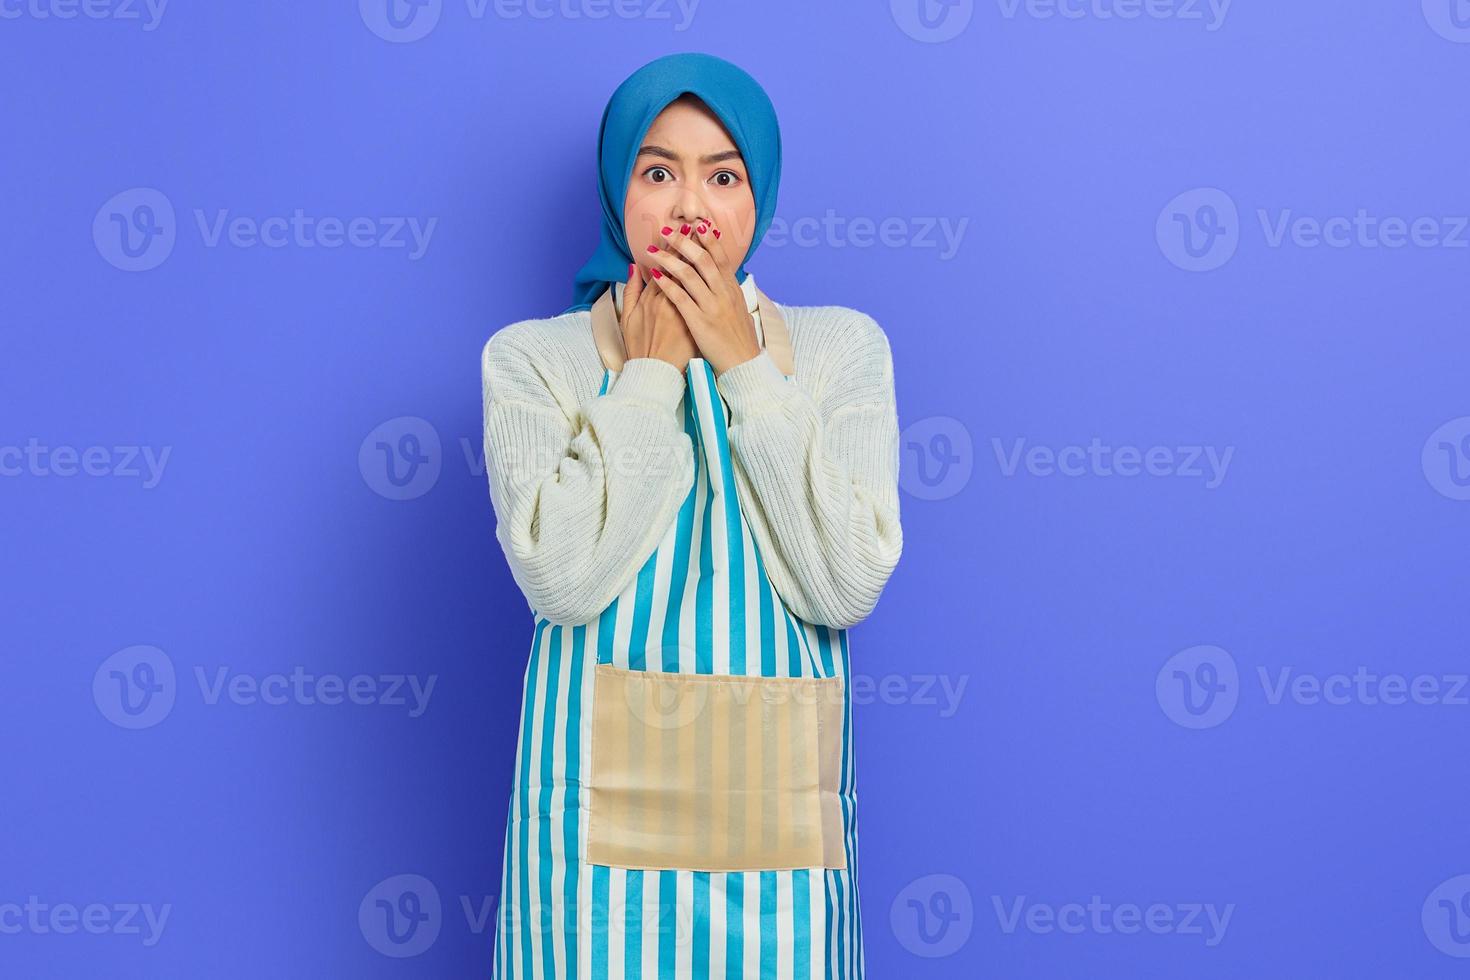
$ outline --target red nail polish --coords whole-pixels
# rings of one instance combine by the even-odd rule
[[[721,233],[719,229],[714,229],[713,234],[718,240],[721,236]]]
[[[702,235],[707,233],[709,227],[705,225],[700,225],[697,229],[698,233]]]
[[[636,273],[636,264],[629,264],[627,282],[630,283],[634,280]]]
[[[656,278],[662,278],[664,273],[659,269],[655,268],[650,270],[652,275]]]
[[[681,225],[680,232],[686,235],[691,231],[691,226],[687,224]]]
[[[673,234],[673,230],[670,226],[665,226],[661,228],[661,234],[668,235]]]
[[[655,253],[660,251],[656,245],[651,244],[647,246],[647,251],[650,253]]]

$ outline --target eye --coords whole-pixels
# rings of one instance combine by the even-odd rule
[[[656,183],[666,182],[666,179],[656,179],[652,176],[657,172],[666,175],[667,179],[672,179],[673,175],[667,168],[661,165],[653,165],[644,171],[644,176],[652,180]]]
[[[733,171],[727,169],[717,172],[712,178],[720,187],[731,187],[736,185],[741,181],[741,177]],[[722,181],[721,178],[729,178]]]

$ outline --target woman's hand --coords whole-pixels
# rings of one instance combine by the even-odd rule
[[[654,273],[664,272],[657,280],[659,292],[666,294],[681,316],[698,347],[699,355],[709,363],[717,375],[760,354],[761,350],[742,286],[735,280],[734,268],[718,231],[708,224],[686,225],[676,228],[664,226],[656,251],[649,256],[655,264]]]
[[[634,264],[624,291],[620,324],[627,359],[654,357],[665,361],[683,372],[688,362],[697,352],[696,343],[679,311],[656,282],[645,282],[640,269]]]

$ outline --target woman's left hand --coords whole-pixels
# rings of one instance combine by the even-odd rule
[[[717,229],[706,224],[662,228],[657,251],[649,256],[655,275],[661,270],[657,285],[673,303],[685,321],[700,351],[700,356],[709,363],[717,375],[760,354],[761,350],[742,286],[736,281],[732,264]]]

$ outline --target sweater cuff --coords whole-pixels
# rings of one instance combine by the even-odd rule
[[[758,355],[727,369],[716,377],[716,385],[736,415],[745,415],[777,408],[787,392],[789,383],[767,351],[763,349]]]
[[[655,404],[671,412],[676,409],[686,389],[685,376],[680,370],[668,362],[655,357],[640,357],[625,361],[617,380],[609,393]]]

